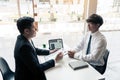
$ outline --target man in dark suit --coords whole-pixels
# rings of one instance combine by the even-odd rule
[[[32,38],[36,36],[36,34],[37,28],[36,28],[34,19],[30,17],[22,17],[17,20],[17,27],[20,33],[20,35],[18,35],[16,42],[14,51],[15,63],[15,80],[46,80],[46,77],[44,71],[50,68],[55,66],[55,63],[61,59],[62,59],[63,56],[61,52],[57,55],[55,59],[52,59],[44,63],[40,64],[38,60],[37,55],[48,55],[53,52],[48,50],[39,49],[35,47],[32,41]]]

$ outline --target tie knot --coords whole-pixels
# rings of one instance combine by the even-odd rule
[[[89,40],[91,40],[92,36],[93,35],[90,35]]]
[[[90,35],[90,39],[92,36],[93,35]]]

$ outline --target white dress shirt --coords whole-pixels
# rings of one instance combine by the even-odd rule
[[[107,44],[106,40],[103,34],[102,34],[98,31],[94,33],[88,32],[83,38],[74,50],[76,51],[76,55],[75,53],[74,58],[76,58],[87,62],[91,64],[100,66],[104,65],[104,63],[103,56],[104,56]],[[92,35],[91,43],[90,48],[90,53],[86,55],[86,52],[87,48],[90,35]]]

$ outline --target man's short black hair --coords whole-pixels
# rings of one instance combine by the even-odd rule
[[[91,22],[95,24],[100,24],[100,27],[103,23],[103,18],[99,15],[95,14],[91,14],[93,15],[90,15],[86,21],[87,22]]]
[[[30,17],[27,17],[26,16],[19,18],[17,21],[17,27],[20,33],[23,34],[24,30],[24,29],[28,28],[29,30],[32,26],[33,21],[34,23],[34,18]]]

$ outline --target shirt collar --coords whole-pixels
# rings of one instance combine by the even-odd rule
[[[94,36],[98,34],[100,32],[98,31],[97,31],[93,33],[90,32],[91,35]]]

